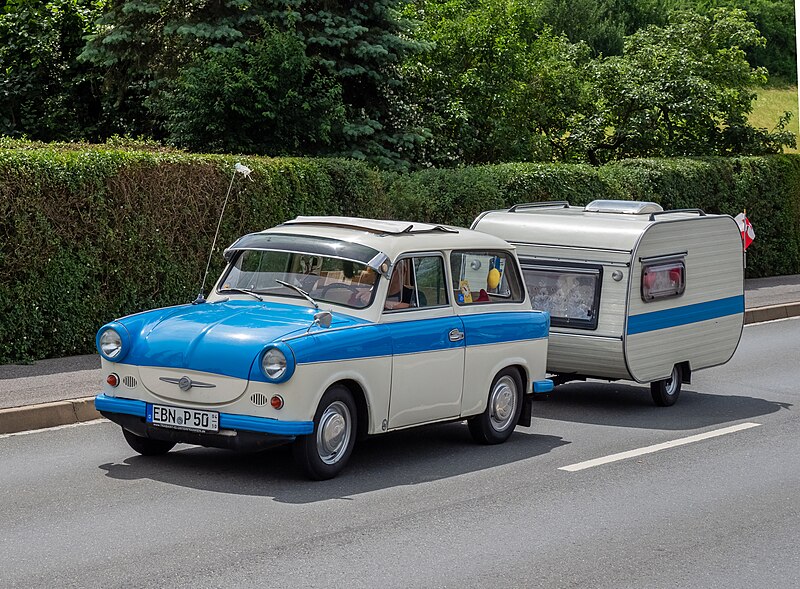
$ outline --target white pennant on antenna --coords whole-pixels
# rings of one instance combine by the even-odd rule
[[[235,165],[235,171],[242,174],[246,178],[251,181],[253,181],[250,175],[253,172],[250,168],[238,162]]]

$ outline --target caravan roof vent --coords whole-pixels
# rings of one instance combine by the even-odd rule
[[[633,214],[649,214],[663,211],[662,207],[656,203],[650,202],[615,200],[595,200],[588,204],[584,210],[588,212],[614,213]]]

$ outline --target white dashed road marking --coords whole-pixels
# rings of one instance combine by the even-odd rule
[[[574,472],[631,458],[701,441],[737,432],[760,426],[762,424],[748,422],[679,439],[598,458],[562,467],[559,470]]]

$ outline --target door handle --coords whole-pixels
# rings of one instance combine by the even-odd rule
[[[451,342],[455,342],[460,341],[464,339],[464,333],[458,329],[453,329],[449,332],[448,337]]]

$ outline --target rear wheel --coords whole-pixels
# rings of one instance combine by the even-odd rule
[[[154,456],[166,454],[175,446],[174,442],[150,439],[145,437],[139,436],[123,428],[123,434],[127,442],[132,449],[138,453],[145,456]]]
[[[519,374],[514,368],[506,368],[498,373],[495,377],[490,388],[486,410],[481,414],[468,419],[468,427],[471,435],[476,442],[484,444],[497,444],[505,442],[512,434],[516,426],[523,405],[522,384]]]
[[[323,480],[333,478],[343,469],[351,454],[354,445],[357,421],[356,407],[351,391],[342,385],[334,385],[326,391],[321,400],[314,419],[314,434],[300,436],[294,441],[293,452],[295,461],[305,475],[314,480]]]
[[[670,378],[650,383],[652,399],[657,406],[665,407],[674,405],[677,401],[681,392],[682,372],[680,365],[674,365]]]

